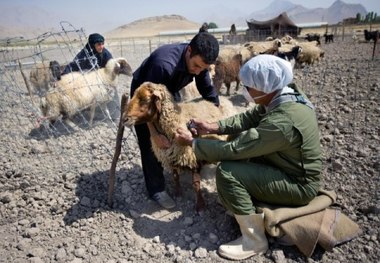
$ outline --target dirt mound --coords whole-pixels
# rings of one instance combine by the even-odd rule
[[[163,16],[157,16],[140,19],[125,25],[119,27],[114,30],[105,33],[105,36],[108,38],[138,37],[144,37],[155,36],[162,32],[166,31],[183,30],[195,30],[199,29],[200,25],[199,23],[193,22],[186,19],[185,17],[177,15],[165,15]]]

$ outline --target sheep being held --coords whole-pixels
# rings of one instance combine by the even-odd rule
[[[202,118],[211,121],[216,121],[237,113],[236,112],[231,102],[226,98],[220,98],[220,106],[216,107],[214,104],[203,99],[198,99],[191,101],[179,103],[175,103],[174,98],[164,85],[144,82],[136,91],[122,114],[123,125],[130,127],[140,124],[149,123],[161,134],[165,136],[171,143],[170,148],[161,148],[156,144],[154,140],[151,140],[153,152],[165,170],[173,173],[175,181],[177,195],[181,194],[179,179],[179,173],[186,169],[190,169],[192,173],[193,186],[197,196],[196,206],[196,210],[200,211],[204,209],[205,205],[200,189],[200,173],[201,163],[197,161],[196,157],[191,147],[178,145],[174,140],[176,130],[180,127],[186,128],[189,120],[193,118]],[[225,139],[225,137],[219,137],[215,134],[215,139]]]
[[[132,75],[132,69],[125,58],[118,58],[116,59],[110,59],[104,68],[84,73],[78,72],[72,72],[61,76],[61,80],[57,81],[54,90],[47,92],[45,96],[41,98],[40,108],[44,117],[52,122],[56,121],[61,116],[66,119],[71,117],[78,112],[88,108],[90,108],[89,126],[92,126],[96,106],[99,105],[108,118],[111,118],[106,104],[111,101],[113,95],[116,91],[116,87],[119,74]]]

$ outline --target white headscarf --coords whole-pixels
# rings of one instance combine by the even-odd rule
[[[252,58],[241,67],[239,76],[241,81],[245,86],[250,87],[268,94],[281,89],[287,86],[293,80],[293,75],[291,63],[273,55],[259,55]]]

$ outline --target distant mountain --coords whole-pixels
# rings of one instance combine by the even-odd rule
[[[53,24],[58,24],[59,20],[56,19],[57,14],[48,12],[44,9],[33,5],[29,6],[23,6],[5,6],[1,7],[0,23],[2,26],[23,27],[27,26],[34,27],[49,28]]]
[[[9,38],[16,37],[33,38],[38,36],[44,33],[52,30],[59,27],[59,21],[56,14],[48,12],[42,8],[33,5],[29,6],[23,6],[2,6],[1,10],[0,23],[0,38]]]
[[[336,23],[341,21],[346,18],[351,17],[356,17],[357,13],[359,13],[363,15],[367,14],[367,12],[365,8],[360,4],[347,4],[342,1],[338,0],[336,0],[326,11],[325,16],[325,20],[329,22],[330,23]]]
[[[334,24],[339,22],[346,18],[351,17],[356,17],[357,12],[363,15],[367,14],[366,9],[360,4],[348,4],[340,0],[336,0],[329,8],[320,8],[308,9],[300,5],[295,5],[289,1],[281,0],[274,0],[268,7],[262,10],[251,13],[247,18],[247,20],[254,19],[254,20],[263,21],[271,19],[277,16],[282,12],[286,12],[291,20],[296,23],[323,22],[327,22],[330,24]]]
[[[275,0],[269,4],[269,6],[264,9],[257,11],[254,12],[249,15],[248,14],[248,18],[252,18],[256,20],[261,21],[268,20],[277,16],[283,12],[287,12],[287,13],[289,17],[291,13],[295,13],[304,12],[308,9],[300,5],[296,5],[289,1],[281,0]]]

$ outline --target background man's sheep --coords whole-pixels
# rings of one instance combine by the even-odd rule
[[[116,90],[117,81],[119,74],[132,75],[132,70],[125,58],[119,58],[117,59],[112,59],[107,62],[106,67],[93,71],[87,72],[83,74],[79,72],[73,72],[68,74],[62,75],[61,80],[56,82],[56,88],[48,92],[41,100],[40,106],[43,116],[52,122],[58,119],[59,117],[70,118],[79,111],[90,108],[89,126],[92,126],[96,106],[99,105],[108,118],[111,118],[108,109],[106,105],[112,98]]]

